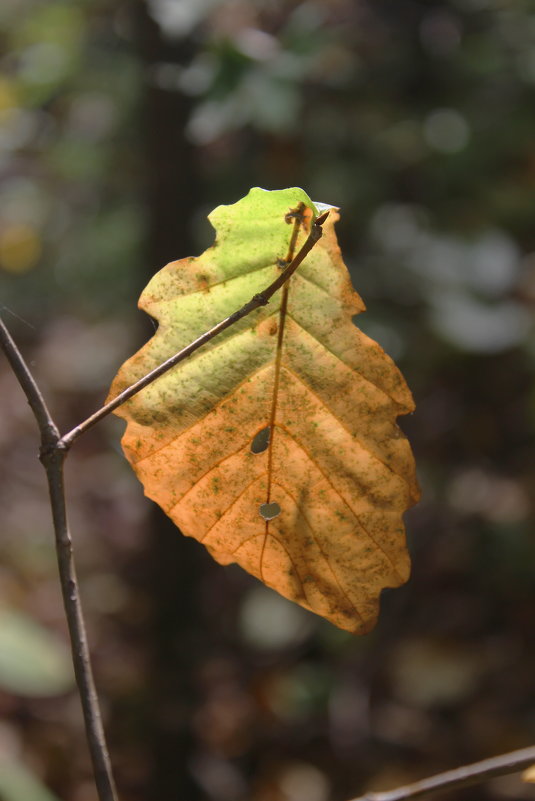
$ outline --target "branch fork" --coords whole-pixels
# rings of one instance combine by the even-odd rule
[[[118,799],[102,722],[99,703],[94,681],[75,565],[72,539],[67,518],[64,482],[64,461],[74,440],[129,399],[223,331],[259,307],[267,304],[275,292],[287,282],[322,234],[321,225],[328,213],[317,218],[309,236],[296,256],[281,274],[262,292],[254,296],[250,301],[105,405],[90,417],[62,436],[26,363],[0,316],[0,344],[25,395],[38,425],[41,437],[39,458],[46,472],[55,534],[56,550],[63,600],[69,631],[73,664],[83,712],[88,745],[92,761],[99,801],[114,801]]]
[[[328,217],[328,211],[316,218],[307,239],[295,257],[286,260],[279,276],[263,291],[253,296],[250,301],[106,404],[84,421],[62,436],[27,365],[4,323],[0,317],[0,344],[27,399],[40,430],[41,444],[39,455],[47,476],[55,535],[57,557],[64,604],[69,631],[74,669],[83,711],[87,741],[93,765],[99,801],[118,801],[91,666],[84,619],[77,581],[72,540],[67,518],[63,471],[65,459],[72,444],[77,438],[110,413],[227,328],[260,307],[268,304],[272,296],[287,282],[322,235],[322,225]],[[535,746],[453,770],[395,790],[381,793],[370,793],[352,801],[403,801],[427,793],[467,786],[501,775],[518,771],[535,763]],[[287,222],[303,220],[304,205],[286,215]],[[294,246],[297,230],[291,240]]]

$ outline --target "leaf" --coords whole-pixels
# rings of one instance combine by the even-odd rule
[[[17,695],[34,696],[53,696],[64,692],[72,686],[74,678],[69,653],[65,645],[32,619],[17,611],[5,608],[0,608],[0,688]]]
[[[380,590],[399,585],[408,579],[409,566],[401,514],[419,498],[410,446],[396,425],[396,416],[413,411],[413,400],[399,371],[382,349],[354,326],[351,317],[366,308],[352,286],[332,227],[339,214],[333,209],[324,227],[324,235],[285,286],[270,302],[231,327],[179,366],[147,387],[116,411],[128,422],[122,445],[148,495],[160,505],[186,535],[198,538],[220,563],[236,562],[280,593],[349,631],[364,633],[376,623]],[[220,206],[208,217],[218,232],[215,244],[200,256],[170,263],[153,278],[141,296],[140,306],[160,323],[149,343],[123,365],[111,388],[111,398],[238,308],[271,283],[304,240],[318,209],[300,188],[269,192],[256,188],[233,206]]]

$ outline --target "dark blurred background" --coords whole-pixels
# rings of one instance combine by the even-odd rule
[[[255,185],[270,189],[301,185],[314,199],[342,207],[339,237],[355,284],[370,309],[357,323],[397,361],[414,392],[418,411],[401,422],[416,452],[424,499],[406,518],[414,575],[406,587],[384,594],[380,622],[373,634],[357,639],[285,601],[235,567],[218,567],[197,543],[182,537],[147,499],[120,453],[121,422],[109,419],[78,442],[67,463],[68,493],[95,670],[122,801],[344,801],[367,789],[384,789],[463,763],[530,744],[535,740],[535,538],[534,533],[535,347],[533,315],[535,300],[535,8],[531,0],[131,0],[2,0],[0,7],[0,310],[34,371],[64,431],[100,405],[119,364],[152,334],[151,320],[136,310],[137,297],[150,276],[169,260],[200,253],[212,240],[206,214],[219,203],[233,203]],[[19,388],[0,358],[1,445],[0,634],[0,797],[5,801],[92,801],[96,798],[69,664],[44,480],[38,461],[36,428]],[[461,801],[535,798],[534,790],[515,776],[444,797]]]

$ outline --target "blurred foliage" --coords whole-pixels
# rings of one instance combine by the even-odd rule
[[[72,666],[69,653],[62,643],[54,640],[47,631],[25,616],[12,610],[0,609],[0,687],[15,694],[34,696],[56,695],[71,688],[73,681]]]
[[[9,762],[0,758],[0,797],[5,801],[49,801],[58,801],[58,797],[46,789],[24,766],[17,762],[10,760]]]
[[[131,123],[139,91],[140,68],[128,47],[123,47],[108,25],[111,8],[104,3],[36,2],[7,0],[0,15],[0,32],[3,42],[2,77],[0,81],[0,163],[2,167],[0,230],[0,267],[4,273],[0,288],[4,303],[10,307],[15,296],[18,313],[27,314],[34,320],[56,309],[57,302],[75,303],[80,312],[94,317],[117,310],[117,301],[128,297],[130,276],[138,263],[138,250],[143,228],[139,200],[131,186],[135,186],[136,132]],[[112,270],[114,277],[114,303],[100,288]],[[52,308],[48,308],[47,297],[54,298]]]
[[[201,223],[208,209],[237,200],[254,184],[272,189],[301,184],[311,196],[342,206],[340,237],[355,283],[370,309],[358,322],[398,360],[417,398],[417,413],[402,423],[416,449],[425,496],[408,521],[415,568],[408,587],[384,595],[382,618],[373,634],[356,640],[271,595],[234,568],[220,569],[163,524],[148,537],[147,505],[117,455],[118,428],[111,421],[82,440],[69,459],[68,488],[96,671],[123,800],[183,798],[223,801],[342,801],[367,788],[379,789],[529,743],[535,736],[533,619],[535,614],[534,468],[535,416],[533,309],[535,298],[534,186],[535,182],[535,12],[531,0],[152,0],[146,3],[4,0],[0,6],[0,290],[3,309],[66,429],[95,407],[117,366],[138,336],[134,306],[141,287],[160,263],[152,263],[147,244],[167,231],[177,258],[203,250],[212,235]],[[35,427],[5,366],[0,375],[2,472],[1,602],[65,636],[43,480],[35,460]],[[1,690],[0,713],[17,755],[61,797],[81,801],[93,797],[77,702],[69,693],[50,699],[29,699]],[[477,790],[481,801],[532,798],[534,791],[512,776]]]

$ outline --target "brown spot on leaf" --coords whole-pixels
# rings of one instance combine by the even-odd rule
[[[210,291],[209,281],[207,276],[203,274],[197,274],[197,281],[199,290],[206,292]]]
[[[263,337],[267,337],[276,335],[278,331],[278,320],[272,317],[262,321],[257,327],[257,332],[258,336]]]

